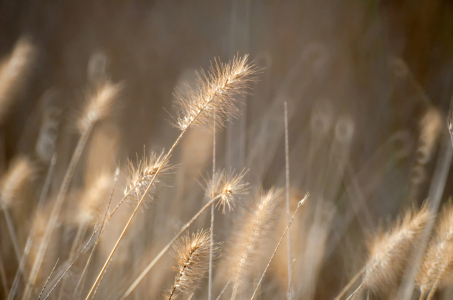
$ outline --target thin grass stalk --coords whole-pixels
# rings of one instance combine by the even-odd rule
[[[99,283],[118,246],[150,189],[158,175],[171,155],[177,145],[186,132],[192,125],[196,125],[205,122],[209,119],[212,108],[216,108],[226,116],[228,111],[235,111],[233,103],[234,99],[234,95],[238,94],[242,90],[247,87],[246,83],[251,80],[245,78],[254,73],[251,65],[246,65],[247,55],[241,60],[234,60],[232,64],[222,65],[217,64],[212,70],[213,73],[208,77],[203,74],[205,80],[199,76],[200,91],[196,98],[191,98],[195,94],[189,93],[188,98],[181,102],[183,110],[186,115],[182,118],[178,116],[178,128],[182,131],[164,158],[137,204],[135,209],[130,217],[105,263],[98,275],[86,298],[88,300],[93,294],[96,287]],[[222,80],[219,87],[216,82],[217,79]],[[213,72],[217,71],[217,75]],[[226,100],[230,101],[229,104]]]
[[[81,285],[83,286],[82,281],[83,283],[84,276],[86,273],[90,262],[94,252],[98,244],[108,222],[113,214],[114,213],[110,214],[110,218],[106,221],[110,206],[113,196],[118,178],[119,173],[119,169],[118,167],[115,173],[114,182],[111,193],[109,199],[102,222],[99,234],[94,245],[88,258],[79,280],[74,291],[75,294]],[[126,198],[132,191],[132,190],[125,196]],[[122,201],[124,201],[125,198],[124,197]]]
[[[359,286],[346,300],[354,300],[359,294],[363,288],[364,287],[365,279]]]
[[[78,254],[66,269],[60,277],[52,288],[44,299],[45,300],[47,300],[52,293],[67,273],[77,260],[80,256],[87,248],[91,242],[92,238],[93,238],[95,233],[96,233],[96,227],[85,245],[80,251]]]
[[[63,179],[63,181],[57,196],[56,201],[50,215],[48,224],[46,228],[42,242],[40,244],[37,255],[32,267],[22,300],[27,300],[29,299],[38,274],[52,233],[57,221],[59,213],[68,190],[77,165],[92,130],[92,127],[88,127],[82,134],[73,153],[70,163]]]
[[[85,234],[87,229],[86,225],[82,225],[82,226],[79,225],[75,236],[73,240],[71,248],[69,253],[68,260],[71,261],[76,253],[77,247],[79,243]],[[64,278],[62,282],[60,290],[58,294],[58,298],[56,299],[60,300],[62,298],[66,284],[66,278]]]
[[[214,202],[211,206],[211,211],[210,244],[209,263],[208,286],[208,300],[211,300],[212,286],[212,271],[213,251],[213,247],[214,243],[213,239],[214,223],[214,219],[215,207]],[[214,112],[213,129],[213,151],[212,172],[213,176],[215,176],[216,164],[216,121],[215,114]],[[214,189],[212,189],[211,199],[215,197],[214,193]]]
[[[434,296],[437,289],[440,283],[440,281],[445,272],[444,272],[446,268],[444,267],[442,271],[442,272],[439,273],[433,286],[431,289],[429,294],[428,295],[427,300],[431,300]]]
[[[289,180],[290,182],[289,173],[289,148],[288,125],[287,104],[286,100],[284,103],[285,137],[285,157],[286,193],[286,211],[287,225],[289,228],[290,222],[290,217],[289,196]],[[288,295],[288,299],[290,300],[292,299],[291,290],[291,285],[290,280],[292,272],[291,257],[291,246],[290,233],[288,230],[287,235],[287,252],[288,274],[288,288],[289,292]]]
[[[88,294],[86,297],[86,300],[90,299],[95,289],[106,269],[114,254],[126,231],[130,225],[137,212],[151,187],[160,171],[163,167],[169,158],[174,149],[181,139],[187,130],[188,129],[184,129],[180,134],[175,142],[166,155],[147,187],[145,191],[141,197],[132,214],[119,237],[107,259],[104,265],[99,273]]]
[[[8,290],[6,278],[6,274],[2,257],[1,258],[1,254],[0,257],[0,277],[2,284],[4,292],[7,297],[8,294]]]
[[[181,229],[175,236],[161,251],[154,259],[137,278],[124,294],[121,298],[122,300],[127,298],[140,282],[147,274],[161,257],[165,254],[176,241],[203,212],[212,205],[213,205],[216,200],[220,198],[220,195],[219,195],[212,199],[200,210],[197,213],[189,222],[184,225]]]
[[[431,202],[431,212],[433,216],[437,211],[444,191],[451,163],[453,154],[449,141],[443,139],[441,146],[439,157],[436,163],[436,169],[431,182],[428,194],[428,198]],[[427,225],[424,232],[423,238],[420,243],[414,256],[413,261],[411,266],[409,266],[405,273],[397,295],[397,299],[407,300],[411,298],[414,290],[415,280],[419,265],[422,261],[424,253],[425,253],[434,224],[434,217]]]
[[[46,199],[50,185],[53,173],[57,158],[56,153],[52,157],[41,192],[34,219],[32,228],[27,239],[26,245],[17,271],[16,272],[15,276],[10,293],[9,292],[8,300],[14,299],[15,294],[17,287],[19,283],[20,274],[22,273],[33,242],[34,237],[36,233],[36,226],[37,220],[39,216],[42,212],[44,205],[44,200]],[[24,279],[27,280],[27,278]]]
[[[366,271],[367,267],[367,265],[365,265],[360,271],[356,273],[356,274],[348,283],[340,292],[335,298],[334,300],[340,300],[352,286]]]
[[[230,279],[222,290],[221,292],[216,299],[217,300],[221,299],[220,298],[226,290],[231,282],[231,279]]]
[[[267,271],[283,239],[288,232],[291,225],[299,209],[304,203],[308,196],[307,194],[298,204],[298,205],[293,215],[289,221],[287,226],[284,231],[272,255],[257,285],[251,298],[251,300],[253,300],[258,290]]]
[[[21,252],[18,243],[12,219],[6,206],[0,209],[2,209],[7,227],[7,230],[11,240],[17,262],[20,264],[21,258]]]
[[[49,282],[51,277],[52,277],[52,275],[55,270],[59,260],[58,258],[57,260],[47,279],[46,280],[46,281],[37,299],[38,300],[40,300]]]
[[[426,295],[426,291],[422,291],[424,292],[421,292],[419,299],[420,300],[421,300],[425,299]]]

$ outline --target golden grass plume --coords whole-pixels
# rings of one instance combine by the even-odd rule
[[[111,108],[114,102],[119,95],[123,88],[123,83],[117,83],[115,84],[110,81],[106,80],[97,85],[92,94],[88,95],[86,104],[79,119],[77,124],[80,131],[84,132],[89,129],[98,121],[108,116],[111,110]]]
[[[22,190],[27,188],[27,184],[31,182],[36,172],[34,164],[27,157],[23,156],[19,156],[14,159],[1,181],[0,202],[4,207],[9,207],[19,200],[18,196],[19,196]]]
[[[202,70],[196,74],[198,85],[196,91],[189,86],[186,87],[185,91],[177,90],[175,94],[176,98],[176,105],[178,109],[175,126],[183,131],[192,125],[208,125],[212,122],[214,113],[216,116],[216,126],[221,127],[229,116],[235,116],[239,113],[236,105],[239,96],[247,93],[250,83],[255,80],[253,75],[257,72],[253,64],[248,62],[248,55],[242,57],[236,56],[228,63],[223,63],[219,60],[215,60],[211,65],[208,75]]]
[[[363,280],[365,286],[374,291],[382,291],[394,286],[398,283],[404,271],[407,264],[411,260],[412,253],[423,234],[427,224],[431,217],[428,206],[424,204],[421,209],[417,211],[409,210],[404,216],[393,228],[386,232],[382,232],[378,233],[369,245],[369,259],[367,263],[365,279]]]
[[[453,274],[453,205],[450,201],[444,208],[436,229],[436,235],[430,243],[426,253],[420,266],[419,271],[416,277],[416,282],[422,293],[426,293],[433,288],[441,287],[451,282],[449,280]]]
[[[210,241],[210,234],[209,230],[201,230],[191,236],[188,234],[183,237],[180,242],[174,245],[174,251],[177,262],[175,269],[178,273],[175,279],[175,282],[167,299],[173,299],[177,297],[177,295],[196,289],[208,270],[209,263]]]
[[[283,190],[281,189],[272,188],[266,192],[262,190],[258,191],[257,200],[254,204],[252,209],[245,215],[243,225],[236,240],[230,253],[231,260],[230,265],[229,275],[233,284],[233,292],[232,299],[235,299],[239,289],[241,282],[246,275],[247,270],[253,257],[257,250],[257,246],[260,241],[272,227],[272,222],[276,214],[275,213],[278,205],[283,195]]]

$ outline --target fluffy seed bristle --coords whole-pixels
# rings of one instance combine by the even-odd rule
[[[370,257],[366,269],[365,286],[375,291],[388,289],[390,286],[394,286],[398,283],[407,264],[410,260],[412,253],[420,239],[431,215],[427,206],[425,204],[418,212],[408,211],[402,220],[395,225],[390,231],[381,233],[377,235],[369,246],[369,253]]]
[[[90,128],[98,121],[107,116],[110,112],[111,107],[116,98],[117,98],[123,87],[123,84],[121,83],[114,84],[109,81],[104,81],[97,86],[93,94],[88,96],[86,105],[82,114],[78,122],[78,127],[81,132],[84,132]]]
[[[253,76],[256,72],[252,63],[248,63],[248,55],[241,58],[237,56],[232,59],[229,63],[223,63],[219,60],[215,60],[211,66],[208,75],[203,70],[196,74],[198,83],[197,90],[192,89],[188,85],[185,92],[177,91],[176,96],[178,107],[178,111],[176,125],[182,131],[186,130],[189,126],[206,124],[207,125],[213,120],[214,111],[216,116],[216,126],[221,127],[228,117],[238,115],[238,109],[236,106],[238,96],[245,94],[249,86],[250,82],[254,81]]]
[[[443,210],[442,216],[436,229],[437,234],[433,241],[430,244],[423,260],[416,278],[416,282],[422,293],[426,293],[434,287],[436,280],[439,280],[438,285],[440,287],[450,282],[446,281],[452,278],[453,272],[453,258],[451,253],[453,253],[453,204],[449,203]]]
[[[18,90],[24,88],[23,84],[30,71],[30,67],[34,59],[35,49],[28,38],[21,38],[16,44],[9,58],[0,64],[0,120],[2,122],[10,107]]]
[[[173,299],[180,294],[196,289],[208,270],[209,263],[210,241],[210,234],[209,230],[203,230],[191,235],[192,237],[188,234],[184,236],[178,244],[174,245],[174,251],[177,262],[175,269],[178,273],[175,279],[175,283],[167,299]],[[215,246],[213,250],[218,250]]]
[[[94,181],[89,183],[89,186],[85,189],[80,197],[79,209],[77,214],[76,221],[79,225],[84,225],[97,222],[103,215],[103,204],[107,201],[112,188],[113,180],[113,176],[106,172],[100,174]]]
[[[247,172],[244,168],[240,173],[235,174],[234,170],[217,172],[213,175],[212,179],[206,183],[206,197],[212,199],[219,196],[219,201],[217,202],[216,207],[222,208],[222,213],[224,214],[227,206],[229,211],[233,210],[235,206],[235,202],[242,197],[248,194],[248,183],[244,181],[244,177]]]
[[[163,175],[168,174],[172,167],[168,164],[168,160],[164,163],[164,156],[163,152],[159,155],[152,153],[149,158],[144,155],[141,161],[137,162],[137,167],[130,161],[128,162],[129,170],[129,182],[125,190],[126,199],[127,203],[133,204],[138,202],[142,197],[157,171],[163,163],[163,166],[146,196],[148,201],[143,204],[145,205],[153,200],[156,190],[156,185],[160,182]]]
[[[28,183],[30,183],[35,173],[34,166],[28,158],[24,157],[17,157],[11,164],[7,172],[3,177],[1,181],[0,202],[4,207],[8,207],[12,205],[19,200],[18,196],[21,190],[25,188]]]
[[[274,218],[276,209],[283,195],[283,190],[272,188],[269,191],[265,192],[261,190],[258,195],[259,195],[258,199],[255,203],[252,210],[248,212],[244,220],[245,223],[240,231],[240,235],[237,240],[231,252],[233,261],[230,265],[234,266],[231,270],[231,279],[234,284],[233,289],[233,294],[232,299],[235,299],[241,280],[244,278],[247,267],[250,263],[251,258],[256,251],[257,244],[260,239],[265,236],[267,231],[272,227],[271,223]]]

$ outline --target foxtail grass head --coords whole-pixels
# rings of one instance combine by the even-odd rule
[[[248,62],[248,55],[242,57],[236,56],[228,63],[223,63],[219,60],[214,60],[207,75],[203,70],[197,74],[197,80],[198,84],[197,89],[187,88],[185,92],[175,91],[177,111],[175,126],[183,131],[187,130],[190,126],[203,125],[209,127],[216,115],[216,126],[221,127],[228,118],[232,116],[237,116],[239,112],[237,105],[240,96],[247,93],[251,83],[255,80],[256,69],[253,64]]]
[[[410,211],[406,212],[402,220],[397,223],[390,231],[378,233],[369,245],[369,260],[367,264],[366,277],[365,285],[373,291],[385,290],[396,285],[400,280],[403,273],[413,254],[413,252],[422,237],[427,224],[431,218],[431,214],[427,205],[425,205],[418,211]]]
[[[77,124],[80,131],[84,132],[90,129],[97,122],[106,117],[111,113],[111,109],[114,102],[118,97],[123,88],[123,83],[117,83],[115,84],[107,80],[98,83],[98,84],[92,93],[87,97],[85,106],[78,120]]]
[[[125,190],[126,201],[131,204],[135,204],[139,202],[142,197],[145,196],[147,201],[144,204],[152,202],[155,197],[157,190],[156,184],[161,182],[162,177],[169,173],[172,168],[172,166],[168,164],[168,160],[164,161],[164,153],[159,154],[153,153],[148,157],[143,156],[142,160],[137,162],[137,167],[130,160],[128,164],[129,168],[129,181]],[[157,176],[153,184],[148,191],[146,191],[154,176]],[[160,167],[160,170],[158,174],[157,173]]]
[[[0,201],[2,207],[9,207],[15,204],[19,199],[21,192],[25,189],[27,189],[27,185],[31,183],[36,173],[35,167],[29,159],[25,157],[18,157],[13,160],[8,170],[1,180]]]
[[[244,177],[247,172],[245,169],[238,173],[235,173],[234,170],[216,172],[211,179],[206,181],[206,185],[205,192],[207,198],[211,199],[215,198],[219,198],[216,207],[222,208],[222,213],[225,214],[227,206],[229,211],[233,210],[235,206],[237,201],[243,197],[248,194],[248,183],[244,181]]]
[[[453,274],[453,205],[450,201],[444,208],[441,216],[436,228],[436,235],[430,243],[416,277],[416,283],[422,293],[426,293],[434,288],[440,287],[450,284]]]
[[[209,266],[210,244],[210,230],[201,230],[191,236],[188,234],[183,237],[173,248],[177,263],[174,269],[178,272],[176,276],[174,285],[167,299],[174,299],[179,295],[183,293],[195,290],[199,286],[200,282],[205,276]],[[214,252],[217,251],[217,247],[213,247]]]

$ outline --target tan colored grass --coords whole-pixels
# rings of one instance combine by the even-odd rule
[[[117,83],[115,84],[107,80],[105,80],[97,85],[92,94],[88,95],[86,99],[86,103],[81,115],[79,119],[77,124],[80,131],[84,132],[93,127],[94,123],[106,117],[111,113],[111,109],[114,102],[118,97],[123,87],[123,83]]]
[[[144,191],[135,208],[113,248],[86,297],[86,300],[90,299],[94,293],[114,254],[126,231],[129,227],[137,212],[156,179],[157,175],[163,170],[173,151],[189,128],[192,126],[204,124],[211,121],[214,111],[218,120],[216,124],[222,125],[222,119],[234,114],[235,109],[236,96],[245,93],[256,71],[253,69],[253,65],[247,63],[247,55],[242,58],[236,57],[231,63],[225,64],[217,63],[215,69],[213,68],[209,76],[204,76],[203,81],[200,76],[198,91],[192,90],[178,98],[178,102],[180,106],[180,111],[177,118],[177,127],[182,131],[164,157],[160,165]]]
[[[27,185],[31,183],[36,173],[36,169],[33,163],[27,157],[23,156],[19,156],[14,159],[9,167],[7,171],[3,176],[1,180],[0,201],[3,207],[7,208],[16,204],[19,204],[20,198],[24,189],[27,189]]]
[[[228,260],[229,270],[227,270],[230,275],[231,280],[233,284],[233,291],[232,298],[233,300],[237,297],[240,286],[242,282],[247,276],[253,258],[256,253],[259,243],[266,235],[272,227],[272,222],[274,219],[277,207],[283,195],[283,190],[272,188],[266,192],[261,189],[256,196],[256,200],[251,210],[244,215],[243,222],[237,237],[234,241],[234,245],[230,251],[230,257]]]
[[[369,259],[366,266],[365,285],[370,289],[376,291],[384,291],[390,287],[397,285],[404,271],[406,266],[410,261],[413,250],[415,249],[431,216],[428,206],[424,205],[419,211],[407,211],[401,221],[400,221],[388,231],[382,231],[376,235],[369,245]]]
[[[191,236],[187,233],[178,244],[174,245],[174,251],[177,262],[175,269],[178,273],[175,278],[175,282],[169,294],[168,299],[175,299],[179,294],[186,293],[193,291],[199,286],[200,282],[207,273],[209,264],[210,240],[210,234],[208,230],[201,230]]]
[[[453,274],[453,205],[451,202],[445,206],[436,229],[436,235],[430,243],[416,277],[416,284],[420,289],[422,294],[426,294],[430,291],[434,292],[438,288],[440,288],[449,284]]]
[[[31,67],[35,58],[36,49],[29,38],[23,37],[17,41],[10,55],[0,63],[0,123],[4,120],[14,102],[16,95],[20,90],[25,88],[25,82],[31,71]]]

